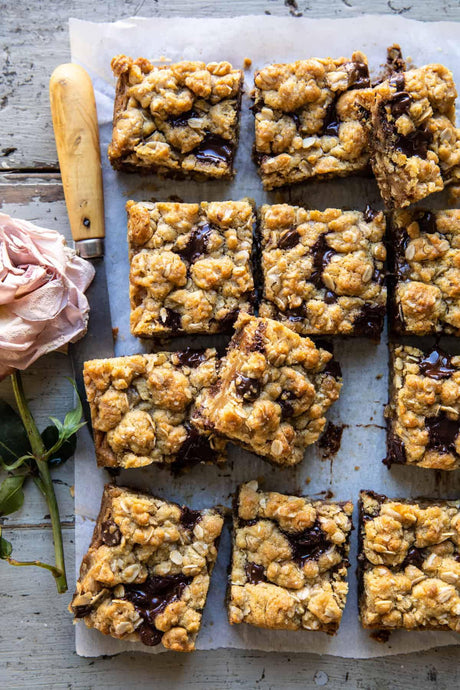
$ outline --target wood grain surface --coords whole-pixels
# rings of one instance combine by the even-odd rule
[[[357,688],[369,690],[454,689],[460,687],[459,648],[447,648],[409,655],[359,661],[307,654],[273,654],[228,650],[195,653],[191,655],[163,654],[153,658],[136,652],[111,658],[81,659],[74,653],[74,633],[67,607],[71,593],[57,597],[51,576],[40,569],[16,569],[0,562],[0,689],[37,688],[84,690],[99,689],[152,688],[206,690],[254,689]],[[0,1],[0,210],[57,229],[70,236],[52,131],[48,97],[48,80],[55,66],[70,59],[67,26],[69,16],[109,22],[126,16],[230,16],[240,14],[261,14],[348,17],[367,12],[399,14],[421,20],[460,20],[459,0],[332,0],[325,2],[282,0],[213,0],[203,1],[171,0],[58,0]],[[41,428],[46,424],[48,415],[60,415],[71,406],[71,389],[64,377],[72,374],[68,356],[56,353],[40,359],[24,376],[26,390]],[[46,507],[35,489],[29,486],[23,510],[4,520],[5,535],[13,541],[16,557],[52,559],[50,527]],[[71,460],[54,474],[63,523],[69,581],[73,583],[73,465]],[[11,399],[8,381],[0,383],[0,397]]]

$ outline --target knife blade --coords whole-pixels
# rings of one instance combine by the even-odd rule
[[[79,65],[69,63],[58,66],[50,78],[50,100],[54,132],[66,203],[72,235],[77,253],[92,262],[96,270],[95,276],[86,293],[90,306],[87,335],[69,347],[75,378],[85,417],[91,429],[91,418],[83,380],[83,364],[87,359],[113,357],[114,352],[109,300],[104,255],[104,241],[105,233],[102,176],[96,106],[92,82],[87,72]]]

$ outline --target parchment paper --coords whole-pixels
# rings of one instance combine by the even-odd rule
[[[374,181],[370,179],[353,178],[296,186],[290,192],[264,193],[250,158],[253,136],[253,121],[247,94],[243,103],[241,137],[236,162],[237,174],[233,183],[163,181],[158,178],[115,173],[108,163],[106,153],[111,134],[114,82],[110,67],[111,57],[122,52],[135,57],[179,59],[228,60],[235,66],[242,66],[245,57],[252,58],[252,68],[246,74],[246,92],[250,92],[253,69],[266,64],[316,56],[350,56],[354,49],[364,50],[374,73],[385,60],[387,46],[398,41],[417,65],[443,61],[453,72],[460,85],[460,24],[451,23],[422,23],[391,16],[366,16],[351,19],[323,20],[247,16],[230,19],[128,19],[112,24],[99,24],[70,19],[71,59],[83,65],[94,79],[101,138],[106,214],[108,279],[113,326],[119,329],[116,351],[117,356],[146,350],[146,346],[129,335],[128,264],[125,204],[127,200],[165,200],[174,195],[186,201],[239,199],[249,195],[258,203],[288,201],[322,209],[328,206],[363,209],[368,202],[376,208],[382,207]],[[383,407],[387,400],[387,346],[384,339],[379,346],[361,339],[335,342],[335,352],[344,372],[343,393],[329,418],[345,426],[340,450],[332,460],[322,460],[317,445],[309,448],[301,465],[287,470],[278,469],[233,446],[226,469],[198,466],[185,476],[173,478],[168,471],[154,467],[123,472],[117,482],[149,489],[162,496],[197,508],[218,503],[230,504],[230,495],[239,482],[263,477],[263,488],[321,496],[330,491],[337,500],[352,499],[357,503],[359,488],[372,489],[394,497],[425,496],[455,497],[460,495],[459,473],[440,473],[416,468],[394,467],[390,472],[380,463],[385,454]],[[198,649],[214,649],[224,647],[297,652],[305,651],[359,658],[401,653],[460,643],[459,635],[446,632],[395,632],[386,645],[371,639],[358,623],[355,569],[356,559],[356,530],[353,534],[349,573],[350,591],[339,634],[332,638],[322,633],[279,631],[273,632],[243,625],[229,627],[224,607],[227,567],[230,556],[230,537],[224,532],[197,645]],[[76,459],[76,546],[77,568],[88,546],[107,474],[97,469],[89,433],[83,432]],[[119,641],[87,629],[82,622],[76,627],[76,651],[83,656],[95,656],[129,650],[156,653],[164,649]],[[193,338],[172,341],[171,349],[187,345],[216,344],[222,338]],[[446,202],[438,198],[432,201],[438,205]]]

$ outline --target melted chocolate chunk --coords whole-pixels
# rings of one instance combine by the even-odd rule
[[[392,464],[406,464],[406,453],[403,440],[392,431],[388,429],[387,436],[387,457],[382,461],[387,467],[391,467]]]
[[[192,530],[195,526],[201,519],[202,516],[200,510],[192,510],[185,506],[183,506],[181,510],[180,522],[182,526],[187,529]]]
[[[159,320],[165,327],[173,331],[181,331],[181,315],[177,312],[167,307],[165,308],[166,314],[164,315],[160,313]]]
[[[421,232],[429,234],[433,234],[437,232],[436,217],[434,213],[428,211],[418,218],[417,221]]]
[[[422,552],[419,548],[415,547],[411,547],[408,551],[404,560],[401,565],[401,568],[404,568],[410,565],[416,566],[417,568],[421,569],[424,561],[424,557]]]
[[[370,81],[368,68],[367,64],[360,62],[353,62],[348,64],[352,65],[349,77],[349,88],[350,90],[366,88],[370,86]]]
[[[238,394],[246,401],[250,402],[255,400],[259,396],[261,388],[261,381],[258,379],[247,377],[241,374],[236,377],[235,383],[235,387]]]
[[[323,282],[322,273],[332,258],[337,252],[327,244],[326,233],[322,233],[311,249],[311,252],[313,256],[313,267],[310,279],[317,289],[328,289]],[[330,295],[335,294],[330,291],[329,290]]]
[[[396,277],[401,280],[408,279],[411,269],[406,260],[405,253],[410,240],[405,228],[400,228],[396,230],[395,239],[395,244],[394,248],[395,254],[395,264],[396,262],[395,271]]]
[[[245,573],[249,584],[257,584],[261,582],[267,582],[264,566],[253,562],[247,562],[245,565]]]
[[[83,618],[90,614],[93,609],[93,605],[81,605],[79,606],[72,606],[72,610],[74,614],[75,618]]]
[[[224,163],[228,165],[232,162],[233,154],[233,145],[228,141],[217,135],[209,134],[203,140],[200,145],[191,152],[201,162],[217,165],[220,163]]]
[[[300,236],[297,230],[293,229],[284,232],[281,236],[278,243],[278,247],[281,249],[290,249],[296,246],[299,242]]]
[[[186,366],[190,368],[196,368],[206,360],[206,355],[204,350],[194,350],[188,347],[185,350],[176,352],[176,356],[178,361],[178,364],[182,366]]]
[[[341,378],[342,374],[340,364],[332,357],[326,364],[324,368],[321,373],[329,375],[337,379]]]
[[[312,527],[301,532],[291,533],[283,531],[284,535],[288,540],[292,550],[293,560],[302,565],[307,559],[318,559],[320,555],[324,553],[331,547],[331,543],[328,541],[326,533],[321,528],[320,524],[317,520]]]
[[[423,358],[419,363],[420,372],[425,376],[438,380],[448,378],[457,371],[457,368],[452,365],[450,356],[445,353],[439,348],[435,347],[432,351]]]
[[[337,98],[335,98],[329,105],[326,110],[325,116],[323,122],[321,136],[333,136],[338,137],[339,133],[340,121],[336,110]]]
[[[395,146],[397,150],[403,153],[408,157],[417,156],[423,159],[426,158],[428,147],[432,140],[432,134],[427,130],[419,129],[406,135],[397,135]]]
[[[296,397],[292,391],[282,391],[280,395],[275,401],[280,405],[281,411],[281,416],[282,420],[292,417],[294,412],[294,408],[292,402],[298,398]]]
[[[177,249],[174,250],[181,258],[191,264],[195,262],[199,258],[207,252],[207,246],[212,229],[212,227],[207,223],[203,223],[194,228],[190,235],[187,243],[185,247],[179,250]]]
[[[302,303],[299,307],[288,309],[284,312],[285,316],[291,321],[294,322],[303,321],[306,317],[306,305]]]
[[[187,466],[193,465],[201,462],[214,463],[217,461],[217,452],[211,447],[209,439],[205,436],[200,434],[194,427],[186,423],[185,426],[187,433],[186,438],[176,456],[176,460],[173,464],[173,469],[179,470]]]
[[[318,447],[321,448],[321,456],[324,461],[336,455],[340,448],[344,425],[336,425],[329,421],[324,432],[321,436],[318,442]]]
[[[227,332],[231,331],[239,313],[239,309],[235,308],[227,313],[227,315],[218,321],[220,328],[221,332]]]
[[[255,331],[253,339],[251,346],[251,351],[265,353],[264,335],[266,327],[263,322],[259,323]]]
[[[405,86],[405,79],[404,74],[400,73],[398,73],[393,76],[390,81],[390,85],[394,87],[395,87],[398,92],[402,92],[404,90]]]
[[[368,223],[372,222],[373,219],[377,216],[379,212],[375,210],[368,204],[365,209],[363,214],[364,220]]]
[[[381,305],[374,305],[364,304],[353,324],[355,335],[362,335],[378,340],[382,331],[385,312],[385,306]]]
[[[114,521],[109,519],[103,522],[101,526],[101,538],[104,544],[111,547],[119,545],[121,541],[122,536],[120,531],[118,527]]]
[[[172,127],[176,128],[177,127],[182,127],[187,126],[190,119],[193,118],[200,117],[193,109],[176,116],[172,116],[167,119],[167,123]]]
[[[186,577],[181,573],[177,575],[163,576],[150,576],[141,584],[124,584],[125,593],[123,599],[132,603],[143,620],[142,628],[139,632],[143,643],[152,646],[159,644],[163,633],[155,629],[155,618],[165,610],[168,605],[180,599],[184,590],[192,581],[193,577]]]
[[[390,108],[394,118],[397,119],[402,115],[408,112],[409,109],[412,102],[412,98],[410,96],[407,92],[402,91],[395,94],[390,102]]]
[[[453,420],[448,418],[446,414],[443,412],[436,417],[430,417],[426,418],[425,423],[429,433],[429,442],[427,448],[442,453],[452,453],[456,454],[455,441],[460,431],[460,420]]]

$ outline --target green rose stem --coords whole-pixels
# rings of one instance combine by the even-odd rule
[[[59,510],[51,477],[49,465],[46,455],[46,450],[41,437],[27,403],[25,396],[20,373],[16,370],[11,376],[13,389],[19,413],[25,428],[36,463],[40,480],[38,484],[47,502],[51,518],[55,555],[55,566],[43,563],[39,561],[21,562],[9,558],[10,565],[22,566],[35,565],[49,570],[55,579],[58,592],[64,594],[67,590],[67,585],[63,547],[62,534],[60,522]]]

